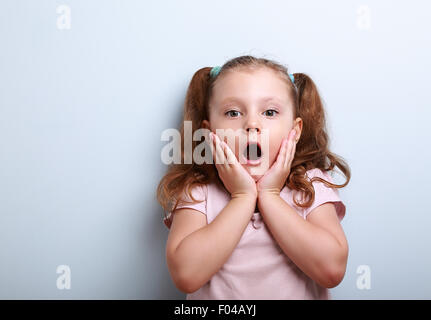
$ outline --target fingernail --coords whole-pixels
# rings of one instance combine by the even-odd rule
[[[294,138],[296,133],[296,132],[294,129],[291,133],[291,138]]]

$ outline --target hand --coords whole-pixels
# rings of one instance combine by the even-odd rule
[[[296,132],[293,128],[288,137],[283,140],[276,160],[271,167],[257,182],[257,186],[258,196],[266,193],[270,193],[278,195],[283,187],[287,178],[289,175],[292,161],[293,161],[296,149],[296,143],[295,138]]]
[[[246,196],[257,198],[257,193],[256,184],[254,180],[242,165],[238,161],[229,146],[215,134],[210,131],[211,149],[216,168],[219,176],[227,190],[230,192],[232,198]],[[215,147],[216,152],[213,151]]]

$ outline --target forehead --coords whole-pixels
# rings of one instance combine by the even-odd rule
[[[273,97],[283,103],[289,102],[288,89],[286,82],[279,73],[271,69],[265,68],[260,68],[255,70],[235,70],[226,73],[215,82],[214,85],[212,95],[212,99],[214,103],[219,104],[230,98],[235,98],[242,101],[254,101],[261,100],[264,98]]]

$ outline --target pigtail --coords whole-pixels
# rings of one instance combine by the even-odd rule
[[[191,80],[188,87],[183,108],[183,117],[179,125],[179,129],[181,138],[181,164],[175,164],[173,163],[168,166],[167,171],[161,180],[157,188],[157,199],[165,212],[164,218],[167,219],[166,212],[171,212],[175,210],[178,204],[180,199],[184,198],[184,194],[188,195],[194,202],[200,202],[195,200],[191,193],[192,186],[207,184],[215,175],[214,169],[211,165],[206,163],[199,165],[194,162],[193,159],[188,159],[193,163],[186,163],[184,148],[184,121],[191,121],[193,132],[201,127],[202,121],[208,117],[208,90],[213,80],[210,76],[211,67],[205,67],[196,71]],[[202,142],[198,141],[192,141],[192,155],[196,146]]]
[[[210,83],[211,79],[210,75],[211,67],[206,67],[197,71],[193,76],[188,87],[185,100],[184,107],[184,121],[188,120],[193,122],[193,125],[195,122],[200,124],[203,120],[208,118],[207,110],[206,105],[208,101],[208,90]],[[183,123],[181,128],[183,130]]]
[[[296,117],[300,117],[303,122],[303,129],[299,140],[296,147],[295,157],[291,166],[291,173],[287,181],[287,185],[291,188],[303,191],[309,200],[302,204],[296,203],[299,207],[308,207],[314,202],[314,188],[311,183],[314,181],[320,181],[329,187],[334,188],[341,188],[346,186],[350,180],[350,169],[346,161],[341,157],[329,151],[329,145],[330,143],[326,125],[326,114],[323,103],[316,85],[310,77],[303,73],[294,73],[294,82],[296,94]],[[334,170],[336,165],[346,178],[345,183],[340,185],[334,184],[319,177],[315,177],[309,182],[305,176],[306,171],[314,168],[318,168],[325,172]]]
[[[301,144],[308,152],[305,154],[309,157],[302,160],[304,161],[312,160],[314,156],[313,150],[319,150],[321,146],[326,146],[328,142],[328,137],[325,125],[326,121],[326,117],[322,102],[316,86],[310,77],[303,73],[294,73],[295,81],[295,85],[297,89],[298,116],[303,120],[303,128],[310,128],[310,130],[303,130],[300,139]]]

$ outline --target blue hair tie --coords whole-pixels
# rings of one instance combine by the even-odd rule
[[[218,75],[221,69],[221,66],[216,66],[212,68],[210,72],[210,76],[214,78],[215,77]]]
[[[292,74],[288,74],[293,84],[294,84],[294,75]]]

